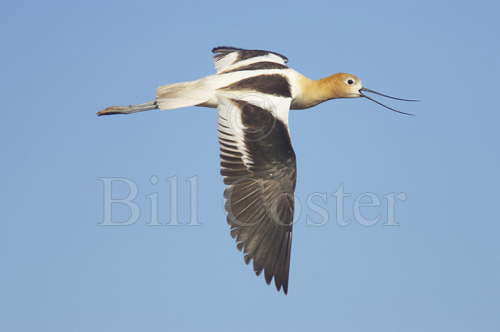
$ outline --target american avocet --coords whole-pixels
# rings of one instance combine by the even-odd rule
[[[363,87],[361,80],[353,74],[338,73],[319,80],[310,79],[285,65],[289,59],[279,53],[262,50],[248,50],[231,47],[217,47],[212,50],[217,73],[194,81],[177,83],[158,87],[155,101],[142,104],[125,106],[111,106],[97,113],[98,115],[125,114],[157,109],[165,110],[191,106],[218,108],[219,117],[218,132],[221,162],[221,173],[227,186],[224,192],[225,204],[232,237],[236,239],[238,249],[244,252],[244,259],[247,264],[251,261],[257,275],[264,271],[265,280],[269,285],[273,278],[278,291],[282,288],[287,294],[289,273],[296,178],[296,161],[289,134],[288,121],[289,109],[305,109],[331,99],[363,97],[396,112],[411,115],[389,107],[367,96],[365,91],[398,100],[409,101],[413,100],[392,97]]]

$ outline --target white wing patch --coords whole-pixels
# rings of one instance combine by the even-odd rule
[[[219,91],[217,94],[219,103],[221,99],[231,99],[242,100],[272,113],[274,116],[280,120],[288,127],[289,110],[291,102],[291,98],[276,96],[271,95],[254,91],[224,91],[223,93]],[[233,106],[234,109],[239,112],[239,108]],[[241,120],[241,113],[238,118]]]
[[[226,55],[219,58],[215,57],[214,58],[214,63],[217,73],[218,73],[225,70],[232,64],[237,61],[238,56],[238,52],[231,52]]]
[[[243,161],[246,167],[253,165],[253,162],[245,144],[245,129],[247,129],[242,122],[241,113],[241,109],[232,103],[230,99],[243,101],[259,107],[273,114],[273,116],[282,121],[289,131],[288,122],[288,117],[291,98],[278,97],[256,92],[249,93],[234,91],[235,92],[227,91],[222,92],[218,91],[217,95],[219,119],[218,123],[219,139],[233,141],[237,148],[237,152],[241,153]],[[227,148],[229,150],[235,151],[236,150]]]
[[[225,147],[225,150],[233,151],[242,154],[242,159],[246,167],[248,168],[253,164],[244,141],[244,127],[241,118],[241,111],[232,103],[228,97],[221,94],[217,94],[219,119],[218,122],[218,137],[221,142],[228,141],[234,142],[234,144],[237,148],[237,151],[229,147]],[[231,157],[231,154],[222,150],[220,154]]]

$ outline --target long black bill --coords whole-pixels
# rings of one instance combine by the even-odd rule
[[[359,91],[361,97],[367,98],[368,99],[386,108],[395,112],[411,116],[414,116],[414,114],[410,113],[403,112],[396,109],[390,107],[362,93],[363,91],[373,93],[378,95],[396,100],[413,102],[420,101],[418,100],[410,99],[406,99],[394,97],[369,89],[365,88],[361,88]]]

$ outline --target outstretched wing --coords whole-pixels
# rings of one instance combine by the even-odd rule
[[[221,46],[212,49],[212,53],[214,53],[214,62],[217,73],[225,72],[229,72],[241,67],[247,67],[243,70],[270,69],[279,69],[288,68],[285,64],[289,61],[285,56],[275,52],[263,50],[248,50],[232,47]]]
[[[231,227],[231,236],[236,239],[238,249],[244,251],[246,264],[253,260],[253,267],[257,275],[264,271],[265,280],[269,284],[274,279],[277,289],[287,293],[289,272],[294,208],[294,193],[296,181],[296,161],[289,134],[287,122],[291,98],[282,95],[283,87],[275,80],[276,94],[263,93],[256,90],[249,92],[243,80],[218,91],[219,135],[221,158],[221,173],[227,186],[224,193],[228,222]]]

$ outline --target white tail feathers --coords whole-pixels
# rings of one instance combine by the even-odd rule
[[[167,110],[198,105],[209,106],[206,102],[208,101],[213,93],[213,89],[207,89],[205,82],[198,80],[199,81],[183,82],[162,86],[157,89],[157,96],[156,100],[142,104],[123,106],[111,106],[97,113],[97,116],[117,114],[128,114],[156,109]]]
[[[155,101],[142,104],[125,106],[111,106],[102,111],[98,112],[98,115],[123,114],[127,114],[156,109],[167,110],[193,106],[201,106],[214,108],[218,105],[216,94],[217,90],[232,84],[238,81],[255,75],[254,71],[240,71],[221,75],[211,75],[198,80],[171,84],[158,87]]]
[[[211,96],[211,90],[204,88],[200,80],[195,81],[176,83],[159,87],[157,90],[157,96],[156,101],[159,109],[167,110],[198,105],[206,102]]]

